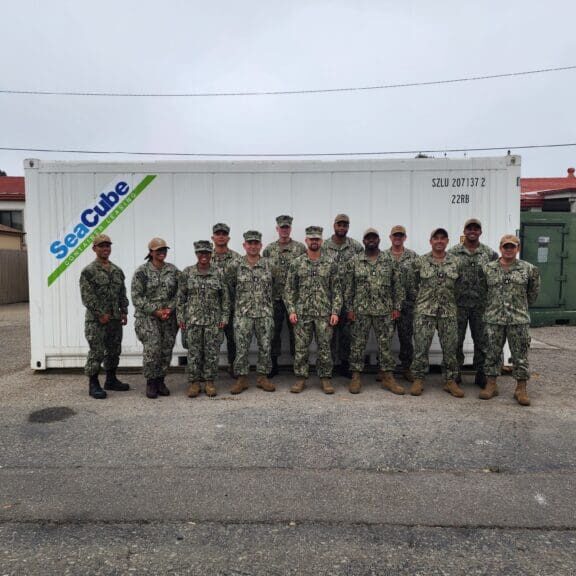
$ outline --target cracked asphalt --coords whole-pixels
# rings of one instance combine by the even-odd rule
[[[500,378],[500,396],[488,402],[479,400],[470,375],[465,378],[465,399],[457,400],[442,391],[439,374],[431,375],[423,397],[396,396],[379,388],[372,375],[366,375],[363,393],[354,397],[346,391],[347,380],[336,378],[336,395],[322,395],[316,378],[300,396],[288,393],[292,378],[286,373],[274,379],[279,389],[273,394],[257,390],[253,376],[250,390],[235,398],[227,392],[232,382],[225,373],[220,374],[218,398],[187,399],[185,375],[177,370],[166,379],[173,395],[154,401],[145,398],[143,377],[133,372],[121,375],[133,388],[127,393],[111,393],[105,402],[89,399],[85,377],[77,372],[34,372],[29,369],[27,305],[0,306],[0,432],[0,575],[43,574],[186,574],[236,576],[300,574],[328,575],[451,574],[573,575],[576,571],[576,426],[574,386],[576,382],[576,328],[564,326],[532,329],[530,408],[522,408],[512,399],[513,381],[507,377]]]

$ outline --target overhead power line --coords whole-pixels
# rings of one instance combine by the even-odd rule
[[[413,82],[377,85],[356,87],[349,87],[314,89],[286,90],[248,91],[169,93],[121,92],[73,91],[56,91],[34,90],[0,89],[0,94],[11,95],[54,96],[79,97],[125,97],[148,98],[197,98],[220,97],[257,96],[274,96],[335,93],[368,91],[429,86],[508,78],[564,71],[575,70],[576,65],[557,67],[497,74],[463,77],[459,78],[430,81]]]
[[[202,153],[168,152],[120,151],[91,150],[79,149],[64,149],[29,147],[0,147],[0,151],[49,153],[72,154],[104,155],[164,156],[173,157],[215,157],[219,158],[240,157],[260,158],[273,157],[305,157],[368,156],[391,155],[424,154],[437,154],[500,151],[505,150],[509,152],[519,150],[551,148],[572,147],[576,146],[576,143],[562,143],[533,145],[460,148],[428,149],[398,150],[359,152],[279,153]]]

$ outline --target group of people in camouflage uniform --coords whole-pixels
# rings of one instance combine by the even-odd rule
[[[336,360],[342,373],[350,378],[349,393],[361,393],[368,336],[373,329],[377,344],[379,369],[377,380],[394,394],[422,395],[432,339],[437,332],[441,346],[445,376],[444,389],[458,399],[464,396],[462,385],[463,345],[468,325],[474,342],[475,383],[482,388],[479,398],[488,400],[498,395],[497,378],[501,372],[503,346],[508,340],[516,385],[514,396],[520,405],[529,405],[528,391],[529,307],[537,299],[539,288],[538,268],[518,258],[520,242],[515,235],[502,236],[499,254],[480,242],[482,224],[474,218],[465,222],[462,242],[448,250],[448,231],[438,227],[430,233],[431,251],[421,256],[404,246],[407,230],[399,224],[390,230],[390,249],[380,250],[380,233],[372,227],[364,232],[362,244],[348,237],[350,220],[344,213],[335,217],[333,235],[324,243],[322,227],[308,226],[304,244],[291,239],[292,216],[282,215],[276,219],[278,238],[262,251],[262,234],[254,229],[244,232],[243,257],[229,248],[230,227],[223,223],[214,224],[212,240],[194,241],[197,263],[181,271],[165,260],[169,248],[161,237],[150,240],[146,262],[134,272],[131,288],[137,338],[143,343],[143,368],[148,399],[171,394],[164,382],[179,328],[187,351],[188,397],[217,395],[216,381],[221,344],[226,337],[230,374],[236,379],[229,392],[238,395],[249,387],[249,348],[254,336],[257,343],[256,385],[267,392],[276,390],[271,378],[278,374],[282,329],[287,322],[296,380],[289,390],[294,394],[304,391],[309,375],[309,350],[314,337],[317,345],[316,370],[325,394],[333,394],[332,374]],[[123,326],[127,320],[128,303],[123,272],[109,260],[112,242],[107,235],[98,235],[92,243],[97,258],[82,271],[80,281],[82,300],[86,308],[85,332],[90,348],[85,369],[92,398],[106,398],[106,390],[125,391],[130,387],[116,378]],[[396,328],[399,339],[401,372],[410,385],[408,391],[394,378],[395,360],[390,345]],[[103,390],[98,375],[102,362],[107,375]]]

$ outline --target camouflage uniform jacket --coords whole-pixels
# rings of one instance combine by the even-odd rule
[[[92,320],[96,321],[104,314],[109,314],[112,319],[120,319],[122,315],[127,314],[129,302],[126,293],[124,272],[110,261],[108,270],[95,260],[82,270],[80,278],[80,286],[82,302],[86,309],[86,320]]]
[[[273,316],[272,284],[272,268],[267,258],[260,258],[254,266],[250,266],[246,257],[241,257],[229,271],[231,291],[235,296],[234,306],[235,314],[240,317],[259,318]]]
[[[398,259],[393,255],[391,247],[385,251],[392,259],[400,269],[405,296],[405,300],[413,305],[416,299],[416,293],[414,289],[414,285],[413,276],[414,272],[413,267],[415,262],[419,257],[418,253],[405,247],[403,252]]]
[[[289,314],[295,313],[304,316],[326,316],[339,313],[342,307],[343,299],[337,265],[328,255],[322,253],[318,260],[312,260],[305,254],[295,259],[290,266],[284,296],[284,301]]]
[[[211,264],[214,268],[220,270],[224,276],[224,278],[227,282],[230,278],[230,270],[234,265],[237,262],[242,258],[240,254],[233,250],[229,249],[226,253],[219,254],[214,251],[212,255]],[[230,292],[231,305],[233,308],[234,295]],[[228,286],[229,291],[232,289]]]
[[[530,320],[528,309],[537,299],[540,287],[540,275],[537,267],[523,260],[517,260],[506,270],[499,261],[491,262],[484,266],[485,283],[487,290],[487,304],[484,316],[484,322],[491,324],[506,325],[529,324]]]
[[[480,244],[476,250],[472,252],[467,249],[462,243],[450,248],[449,253],[455,255],[461,260],[462,268],[462,275],[458,280],[456,284],[456,299],[458,307],[467,308],[475,308],[482,309],[486,304],[486,286],[483,280],[483,268],[488,262],[498,260],[498,254],[488,246]]]
[[[344,298],[344,306],[347,311],[352,311],[359,315],[378,316],[388,315],[394,310],[400,311],[404,297],[404,291],[402,279],[402,271],[390,255],[385,252],[380,252],[374,261],[370,260],[365,253],[357,256],[348,262],[345,275]]]
[[[158,270],[150,261],[137,268],[132,279],[131,289],[132,299],[135,309],[135,317],[146,317],[151,315],[157,310],[167,308],[175,310],[180,271],[172,263],[166,263]]]
[[[457,257],[446,252],[444,260],[440,261],[433,260],[432,251],[416,259],[414,266],[414,288],[417,292],[416,303],[416,314],[431,316],[439,318],[456,317],[457,311],[455,292],[456,283],[461,274],[461,264]]]
[[[327,240],[323,243],[321,248],[322,252],[329,256],[333,261],[340,265],[350,260],[355,256],[364,252],[364,246],[359,242],[347,236],[344,243],[340,244],[335,243],[333,239],[331,238]]]
[[[306,246],[300,242],[291,239],[287,244],[282,244],[278,241],[270,243],[263,251],[263,256],[269,259],[272,267],[273,283],[273,294],[274,300],[281,300],[283,296],[289,267],[292,261],[299,256],[306,253]]]
[[[177,303],[177,316],[178,322],[182,322],[186,325],[213,326],[222,322],[227,323],[230,315],[230,300],[228,288],[223,275],[221,271],[211,266],[205,274],[199,272],[197,265],[186,267],[180,274]]]

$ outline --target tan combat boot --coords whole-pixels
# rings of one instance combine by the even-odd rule
[[[457,398],[462,398],[465,394],[461,387],[453,380],[447,380],[444,386],[444,391],[449,392],[453,396]]]
[[[499,392],[497,386],[497,381],[496,377],[489,376],[486,383],[485,387],[480,391],[479,396],[480,399],[488,400],[496,396],[498,396]]]
[[[409,390],[409,393],[413,396],[419,396],[423,393],[424,387],[424,380],[420,378],[415,378]]]
[[[200,393],[201,388],[200,387],[200,383],[195,381],[191,383],[189,387],[188,386],[187,395],[188,397],[193,398],[197,397]]]
[[[234,395],[242,393],[244,390],[248,389],[248,377],[245,375],[243,375],[238,377],[234,385],[230,388],[230,393]]]
[[[410,368],[405,368],[402,370],[402,374],[405,380],[406,380],[409,382],[413,382],[415,378]]]
[[[205,384],[205,394],[209,397],[215,397],[217,394],[217,390],[215,385],[213,381],[206,381]]]
[[[327,378],[323,378],[322,377],[321,382],[322,389],[325,394],[334,394],[335,390],[331,382],[331,379]]]
[[[531,402],[527,394],[527,380],[517,380],[516,388],[514,393],[514,397],[520,405],[525,406],[530,406]]]
[[[353,394],[357,394],[360,393],[361,389],[361,380],[360,373],[358,372],[352,372],[352,376],[351,381],[349,385],[349,392]]]
[[[300,393],[304,390],[305,386],[305,379],[299,377],[290,389],[291,394],[292,393]]]
[[[269,381],[267,376],[263,374],[258,374],[257,377],[257,386],[265,391],[270,392],[272,392],[276,390],[275,385]]]
[[[399,395],[405,395],[405,390],[402,386],[398,384],[394,377],[392,372],[387,372],[381,371],[381,375],[382,387],[389,390],[393,393]]]

